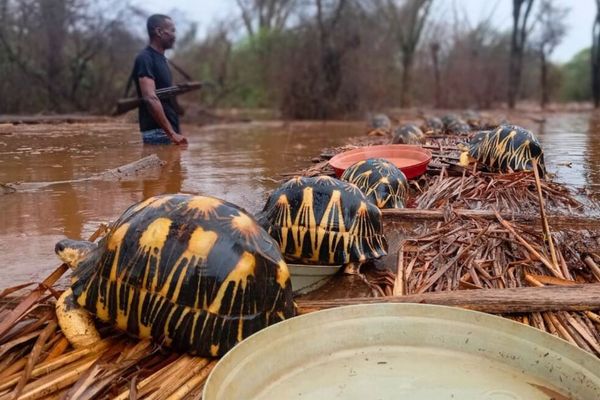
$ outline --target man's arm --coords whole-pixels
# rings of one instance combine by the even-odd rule
[[[139,83],[142,97],[145,104],[147,105],[152,117],[165,132],[175,144],[186,144],[187,140],[184,136],[175,132],[167,118],[159,98],[158,97],[155,92],[156,89],[154,80],[148,77],[139,77]]]

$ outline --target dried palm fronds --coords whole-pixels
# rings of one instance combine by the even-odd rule
[[[431,180],[428,187],[415,201],[416,208],[426,209],[433,208],[440,208],[450,205],[456,208],[483,209],[496,209],[504,211],[521,212],[538,212],[538,195],[536,189],[536,181],[534,175],[528,171],[504,174],[493,174],[471,173],[465,174],[461,177],[441,177]],[[541,181],[541,189],[548,206],[555,209],[567,208],[572,211],[581,207],[581,203],[575,199],[565,187],[551,182]]]
[[[22,334],[32,322],[16,326],[0,338],[0,400],[49,398],[60,395],[68,399],[104,399],[123,398],[174,399],[197,398],[216,361],[163,351],[159,345],[137,340],[115,332],[111,327],[102,328],[103,336],[111,335],[90,348],[72,349],[58,329],[53,313],[51,318],[40,317],[42,328],[27,334]],[[36,321],[34,309],[53,307],[54,299],[43,297],[29,307],[30,312],[25,313],[24,320]],[[31,304],[26,295],[15,309],[24,304]],[[16,338],[6,342],[8,334]]]
[[[546,248],[543,233],[527,225],[516,225],[504,220],[498,215],[498,221],[485,221],[467,218],[459,218],[437,225],[433,228],[429,225],[421,227],[422,233],[415,238],[406,240],[402,250],[403,254],[398,273],[402,275],[401,283],[404,287],[395,291],[410,294],[440,291],[486,288],[511,288],[549,284],[562,285],[600,282],[600,277],[591,265],[596,264],[591,255],[582,256],[573,244],[559,239],[567,234],[551,235],[555,244],[555,264]],[[531,325],[555,334],[600,356],[599,329],[586,313],[542,313],[541,319],[534,316],[527,316],[526,321]],[[579,234],[571,232],[573,237]],[[545,322],[536,324],[532,321]]]

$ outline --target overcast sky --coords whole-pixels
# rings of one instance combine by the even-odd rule
[[[177,20],[184,18],[199,25],[199,33],[204,33],[214,20],[237,14],[238,10],[234,0],[171,0],[167,2],[163,0],[133,0],[133,3],[153,13],[163,13],[172,14],[177,24]],[[562,62],[568,61],[572,56],[582,49],[590,46],[592,24],[596,11],[595,0],[557,0],[559,6],[571,8],[566,20],[568,28],[567,34],[560,46],[556,49],[552,57],[555,61]],[[455,5],[459,9],[465,9],[472,24],[490,16],[491,12],[495,10],[492,24],[498,27],[508,29],[512,26],[512,0],[434,0],[435,14],[452,18],[452,10]]]

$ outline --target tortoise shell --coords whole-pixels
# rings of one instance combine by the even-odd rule
[[[436,117],[430,117],[426,118],[424,123],[421,128],[424,132],[432,134],[439,134],[443,133],[444,129],[444,124],[440,118]]]
[[[370,128],[375,129],[390,129],[392,125],[390,118],[387,115],[383,114],[375,114],[370,116],[369,121]]]
[[[295,177],[283,184],[271,194],[259,218],[261,224],[279,244],[286,259],[308,264],[337,265],[353,262],[361,262],[386,255],[387,243],[383,235],[381,211],[367,199],[357,186],[328,176]]]
[[[392,137],[392,144],[420,144],[424,141],[425,137],[421,129],[417,126],[413,124],[407,124],[394,130]]]
[[[481,115],[477,112],[473,110],[467,110],[463,112],[463,115],[464,119],[469,126],[476,129],[480,128],[482,124],[482,120]]]
[[[366,160],[360,161],[354,164],[345,170],[341,178],[346,181],[357,185],[370,201],[377,205],[379,209],[388,208],[404,208],[408,197],[408,182],[403,172],[390,162],[381,158],[372,158]]]
[[[455,134],[466,133],[471,130],[470,126],[464,120],[457,116],[453,114],[449,114],[442,117],[442,121],[444,124],[444,128],[447,133]]]
[[[469,153],[471,157],[489,167],[490,169],[505,172],[509,170],[518,171],[522,170],[527,171],[533,171],[533,160],[536,160],[538,165],[538,171],[542,177],[545,173],[545,167],[542,147],[536,138],[533,133],[521,127],[513,125],[503,125],[494,130],[477,132],[469,143]]]
[[[230,203],[211,197],[178,194],[153,197],[130,207],[111,227],[107,236],[102,239],[94,256],[84,260],[77,270],[72,288],[77,303],[104,321],[141,338],[151,338],[175,349],[202,356],[221,356],[244,338],[265,327],[295,315],[291,284],[288,269],[274,240],[242,209]]]

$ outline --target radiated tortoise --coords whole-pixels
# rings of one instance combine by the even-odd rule
[[[246,337],[267,326],[295,315],[289,271],[276,242],[244,210],[228,202],[211,197],[178,194],[153,197],[132,206],[110,227],[110,231],[97,245],[65,239],[56,245],[56,253],[74,268],[72,285],[57,302],[57,315],[65,336],[77,347],[86,346],[100,339],[88,312],[130,334],[142,338],[149,338],[180,351],[203,356],[220,356]]]
[[[460,164],[464,166],[468,165],[470,160],[474,160],[483,164],[493,171],[506,172],[510,170],[515,171],[533,171],[533,160],[537,162],[539,172],[542,177],[545,173],[545,167],[542,147],[536,138],[533,133],[521,127],[513,125],[502,125],[494,130],[477,132],[469,142],[468,147],[461,155],[460,160]]]
[[[371,158],[356,163],[345,170],[341,179],[356,185],[363,191],[369,200],[373,202],[379,209],[388,208],[404,208],[408,197],[408,182],[403,172],[391,162],[381,158]]]
[[[279,244],[286,260],[307,264],[336,265],[353,263],[357,264],[386,255],[387,243],[383,233],[381,212],[360,190],[357,186],[328,176],[296,177],[286,182],[272,193],[258,219],[260,223]]]

